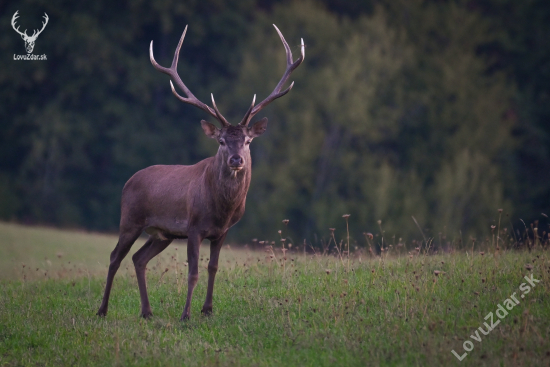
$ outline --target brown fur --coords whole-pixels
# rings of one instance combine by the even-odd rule
[[[151,166],[136,173],[125,185],[122,195],[119,242],[111,254],[108,275],[103,300],[97,315],[107,315],[109,297],[114,277],[122,261],[139,235],[144,231],[151,235],[144,246],[133,255],[141,301],[141,315],[146,318],[152,315],[146,288],[145,273],[147,263],[167,247],[176,238],[188,239],[187,250],[189,269],[187,301],[181,319],[189,318],[192,294],[198,279],[198,265],[199,249],[203,239],[210,239],[210,259],[208,267],[208,289],[202,312],[208,314],[212,312],[213,285],[218,266],[219,253],[229,228],[239,221],[244,213],[246,197],[251,180],[251,164],[249,142],[266,131],[267,121],[266,117],[248,128],[252,118],[271,102],[289,92],[293,83],[287,89],[281,90],[292,72],[303,62],[305,55],[304,41],[301,42],[301,55],[294,63],[290,48],[279,29],[274,25],[285,48],[287,63],[285,73],[271,94],[255,107],[255,96],[249,109],[238,126],[232,126],[220,113],[212,96],[213,109],[198,100],[185,85],[177,73],[177,65],[179,54],[187,29],[182,34],[170,68],[160,66],[155,60],[153,54],[153,41],[150,45],[150,61],[157,70],[170,76],[173,94],[183,102],[200,108],[221,122],[222,130],[203,120],[201,125],[206,135],[221,144],[216,155],[191,166]],[[172,81],[183,91],[186,97],[180,96],[173,87]]]
[[[112,253],[103,301],[98,312],[99,316],[107,314],[109,296],[114,276],[124,258],[135,241],[143,231],[147,232],[150,236],[144,246],[133,255],[141,300],[141,315],[148,318],[152,314],[145,283],[145,269],[148,262],[167,247],[175,239],[188,239],[187,247],[189,270],[187,301],[181,319],[189,318],[192,293],[198,279],[198,259],[200,245],[203,239],[209,239],[211,243],[210,261],[208,266],[209,278],[207,296],[202,312],[209,314],[212,310],[212,297],[214,280],[218,265],[219,252],[229,228],[239,221],[244,214],[246,198],[251,178],[251,159],[248,145],[251,140],[265,131],[266,118],[251,127],[239,126],[226,126],[220,130],[203,121],[203,128],[208,136],[221,142],[217,154],[190,166],[178,165],[157,165],[146,168],[133,175],[126,184],[122,192],[120,231],[119,242]],[[239,171],[232,170],[231,156],[243,158]]]

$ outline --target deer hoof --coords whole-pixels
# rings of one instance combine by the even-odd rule
[[[97,316],[104,317],[107,315],[107,311],[105,311],[99,310],[96,314]]]
[[[211,316],[212,314],[212,308],[208,308],[208,309],[203,308],[201,311],[201,313],[205,316]]]
[[[182,321],[186,321],[190,319],[190,315],[188,314],[186,315],[182,315],[181,319],[179,320]]]
[[[152,317],[153,315],[151,311],[147,311],[149,312],[142,312],[141,317],[145,318],[143,319],[148,319]]]

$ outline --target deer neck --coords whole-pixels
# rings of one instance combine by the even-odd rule
[[[238,206],[245,201],[251,179],[251,159],[250,154],[244,157],[246,162],[244,167],[239,171],[235,172],[230,169],[227,163],[227,159],[219,153],[214,157],[209,173],[209,184],[216,202],[222,207],[227,209]]]

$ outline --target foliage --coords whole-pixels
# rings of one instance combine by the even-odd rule
[[[450,233],[488,228],[479,218],[490,218],[496,207],[511,207],[503,192],[503,176],[498,159],[511,153],[513,142],[511,131],[513,120],[503,118],[512,90],[499,74],[486,76],[484,60],[476,56],[476,46],[485,41],[484,24],[477,15],[457,6],[442,10],[438,6],[410,7],[417,22],[408,27],[390,26],[388,12],[378,7],[373,15],[352,21],[339,19],[314,3],[302,2],[278,7],[258,21],[259,26],[249,54],[245,54],[239,85],[256,90],[267,89],[259,75],[269,75],[275,84],[277,72],[266,72],[264,66],[274,59],[283,60],[280,46],[267,25],[274,19],[281,25],[290,41],[302,36],[307,40],[306,65],[293,76],[300,79],[290,97],[271,108],[273,119],[268,136],[259,149],[248,208],[260,215],[246,217],[240,229],[259,237],[271,219],[269,213],[294,219],[307,232],[297,234],[310,239],[313,233],[326,233],[329,226],[344,212],[350,213],[368,229],[380,219],[388,225],[387,231],[406,236],[417,233],[410,216],[415,216],[427,227],[442,231],[446,225]],[[435,28],[445,42],[433,38]],[[446,19],[444,11],[452,12]]]
[[[190,24],[179,62],[180,75],[198,98],[207,103],[212,91],[222,112],[235,123],[241,119],[254,92],[261,100],[275,86],[284,68],[283,48],[271,24],[277,24],[297,55],[300,37],[305,39],[306,61],[292,76],[296,83],[291,93],[264,110],[270,121],[267,134],[253,143],[254,175],[244,218],[229,235],[243,242],[272,232],[271,218],[290,218],[297,229],[290,235],[297,241],[325,236],[328,228],[343,213],[350,213],[363,227],[354,234],[374,229],[381,219],[387,232],[401,236],[418,235],[413,215],[426,233],[467,234],[487,230],[499,207],[529,220],[548,209],[548,188],[540,172],[550,172],[548,141],[547,62],[548,3],[541,1],[476,0],[472,1],[382,0],[351,3],[327,0],[265,2],[246,0],[96,2],[85,6],[76,2],[24,0],[17,4],[0,5],[0,48],[7,55],[24,53],[23,43],[10,26],[11,15],[19,9],[21,27],[32,29],[45,11],[51,20],[36,42],[35,53],[49,56],[46,62],[3,61],[0,70],[0,121],[0,218],[102,230],[117,230],[121,187],[134,172],[151,164],[192,164],[216,151],[214,142],[204,138],[198,124],[204,113],[173,98],[166,77],[153,70],[147,55],[151,39],[158,62],[168,64],[185,24]]]

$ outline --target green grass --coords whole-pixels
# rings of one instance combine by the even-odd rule
[[[131,261],[125,260],[115,280],[107,318],[94,316],[101,301],[108,256],[116,242],[116,237],[1,224],[0,229],[0,292],[0,366],[129,365],[158,366],[181,365],[324,366],[404,365],[519,366],[549,365],[550,361],[549,255],[540,248],[532,252],[486,251],[484,255],[461,252],[431,256],[419,255],[382,258],[353,259],[347,272],[347,263],[330,256],[306,256],[290,253],[283,267],[281,251],[275,251],[275,260],[265,253],[224,248],[214,294],[214,316],[202,318],[200,311],[205,296],[207,252],[203,252],[199,283],[194,294],[191,321],[179,322],[186,295],[186,270],[183,243],[172,246],[149,264],[148,285],[154,317],[146,321],[139,317],[139,295]],[[515,292],[520,301],[494,330],[477,342],[469,337],[483,324],[485,316]],[[529,273],[541,282],[522,299],[519,287]],[[471,340],[475,348],[460,363],[451,352],[452,348],[462,355],[464,340]]]
[[[24,275],[33,279],[44,277],[44,272],[49,272],[50,278],[64,268],[76,268],[76,272],[95,274],[102,271],[108,263],[109,254],[117,243],[117,237],[112,235],[92,234],[79,231],[63,231],[49,228],[33,227],[28,227],[0,222],[0,279],[15,279],[20,278]],[[27,270],[33,268],[36,274]]]

